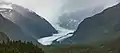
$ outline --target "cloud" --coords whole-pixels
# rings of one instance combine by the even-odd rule
[[[69,12],[78,10],[82,10],[88,8],[95,7],[96,6],[103,5],[108,6],[118,1],[119,0],[5,0],[3,1],[11,2],[15,4],[17,4],[25,7],[30,9],[34,11],[41,16],[42,16],[47,19],[50,23],[56,23],[58,20],[59,16],[63,14],[65,12]]]
[[[59,20],[57,19],[61,18],[58,16],[60,16],[67,12],[68,13],[69,13],[80,10],[82,11],[83,10],[91,8],[95,8],[102,5],[102,6],[106,7],[104,8],[110,7],[118,3],[119,0],[5,0],[5,1],[20,5],[26,8],[31,9],[31,10],[36,12],[38,14],[43,17],[51,23],[58,31],[62,31],[63,33],[54,34],[53,36],[42,38],[37,41],[40,41],[41,42],[40,40],[44,41],[41,43],[45,44],[43,43],[47,43],[45,45],[49,44],[48,45],[52,43],[52,41],[57,40],[55,39],[65,35],[69,32],[71,32],[71,30],[65,31],[66,29],[61,27],[57,24]],[[59,36],[54,36],[54,35],[58,35]],[[46,40],[50,40],[51,41],[46,41]],[[87,14],[86,16],[83,18],[86,18]],[[90,10],[89,10],[90,12],[92,11]],[[71,34],[70,36],[72,36]],[[64,38],[63,36],[62,38]],[[64,17],[63,18],[64,20]],[[59,29],[60,28],[62,29]]]
[[[54,20],[58,20],[55,18],[57,16],[59,12],[58,13],[58,9],[60,9],[61,3],[60,5],[60,0],[4,0],[8,2],[9,2],[23,6],[23,7],[28,8],[34,11],[41,16],[45,18],[52,23],[56,21],[52,21]]]
[[[94,7],[98,6],[103,5],[107,7],[108,6],[110,6],[115,3],[119,1],[120,0],[65,0],[64,2],[64,6],[62,7],[62,11],[68,11],[66,12],[70,11],[81,10],[88,8]]]

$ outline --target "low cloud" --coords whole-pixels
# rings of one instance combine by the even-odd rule
[[[47,20],[57,29],[55,30],[61,31],[63,31],[57,34],[52,35],[54,36],[46,37],[44,39],[44,37],[40,39],[37,40],[45,45],[50,44],[52,44],[52,40],[53,41],[59,38],[60,37],[65,35],[69,32],[73,31],[75,30],[67,30],[66,32],[66,29],[59,26],[59,24],[57,24],[59,20],[60,17],[58,16],[61,16],[65,13],[69,13],[80,10],[82,11],[83,10],[91,8],[95,8],[102,5],[104,8],[110,7],[117,4],[119,1],[120,0],[5,0],[3,1],[14,3],[12,4],[17,4],[29,9],[35,12],[46,19]],[[87,14],[86,16],[81,19],[86,18]],[[40,40],[44,41],[45,42],[41,42]],[[46,41],[46,40],[50,40],[51,41]],[[101,11],[96,11],[99,12]],[[91,11],[90,9],[89,11]],[[64,20],[64,17],[63,18]],[[62,29],[59,29],[60,28]],[[44,44],[45,43],[47,44]]]

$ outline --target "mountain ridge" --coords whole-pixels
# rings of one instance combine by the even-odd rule
[[[1,11],[0,13],[2,14],[0,14],[2,19],[3,17],[5,20],[3,23],[5,24],[1,26],[3,27],[0,31],[4,32],[11,38],[9,39],[17,40],[15,39],[20,40],[22,40],[20,39],[28,41],[32,41],[36,43],[37,41],[37,39],[51,35],[57,33],[57,30],[46,20],[40,16],[38,15],[34,12],[32,12],[27,9],[20,6],[14,4],[10,4],[12,8],[12,9],[2,8],[0,9]],[[24,36],[21,38],[19,37]],[[11,36],[13,37],[10,37]]]
[[[120,13],[120,3],[112,7],[106,9],[102,12],[95,15],[91,17],[89,17],[83,20],[85,21],[81,22],[81,25],[80,23],[77,29],[74,33],[74,36],[62,42],[63,43],[70,42],[68,41],[72,42],[68,44],[88,44],[96,42],[102,42],[100,43],[104,42],[116,39],[118,37],[120,37],[119,35],[120,33],[119,34],[120,26],[119,28],[120,24],[120,17],[119,19],[120,15],[119,16]]]

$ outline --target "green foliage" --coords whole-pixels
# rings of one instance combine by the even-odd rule
[[[112,41],[100,44],[88,45],[82,45],[78,44],[70,45],[59,45],[55,46],[57,45],[48,46],[46,47],[49,47],[44,49],[45,53],[120,53],[120,38],[117,39],[113,40]]]
[[[43,50],[36,45],[34,45],[30,42],[23,42],[19,40],[20,41],[0,41],[1,42],[0,45],[0,53],[44,53]]]

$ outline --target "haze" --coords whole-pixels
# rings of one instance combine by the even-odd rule
[[[58,17],[59,16],[63,13],[65,12],[69,12],[73,11],[80,10],[92,7],[96,6],[95,7],[99,5],[110,6],[118,1],[116,0],[6,0],[7,2],[11,2],[15,4],[21,5],[34,11],[41,16],[42,16],[52,23],[56,22]]]
[[[47,20],[52,24],[54,28],[57,28],[55,29],[62,32],[57,33],[59,34],[55,34],[53,35],[54,36],[45,37],[44,37],[40,39],[38,39],[38,43],[39,42],[44,45],[49,45],[53,43],[51,42],[57,39],[60,40],[64,38],[66,38],[63,36],[69,33],[71,33],[71,31],[73,32],[77,29],[73,30],[70,30],[59,26],[59,24],[56,24],[59,22],[59,18],[61,18],[58,16],[62,16],[64,14],[74,12],[79,10],[80,11],[85,10],[91,8],[93,8],[93,9],[97,7],[99,7],[99,9],[102,5],[104,11],[105,7],[106,8],[110,7],[119,3],[119,0],[4,0],[4,1],[13,3],[14,4],[20,5],[31,10],[35,12],[39,15],[46,19]],[[82,20],[85,19],[87,15],[84,17],[82,15],[82,19],[80,15],[80,18],[78,18]],[[102,12],[100,11],[96,11],[96,13]],[[88,13],[92,11],[91,9],[90,9]],[[95,15],[91,13],[90,16]],[[67,36],[66,37],[71,36],[71,34]],[[85,11],[84,13],[86,14]],[[56,35],[58,36],[55,36],[54,35]],[[82,11],[81,13],[83,13]],[[49,42],[48,40],[49,38]],[[63,38],[60,38],[61,37]],[[61,39],[58,39],[59,38]]]

